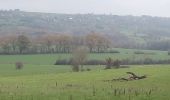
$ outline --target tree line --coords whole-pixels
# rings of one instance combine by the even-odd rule
[[[108,48],[110,48],[112,44],[112,43],[108,36],[106,36],[102,34],[95,33],[92,33],[84,35],[79,35],[61,34],[47,34],[40,36],[37,37],[33,36],[33,37],[22,34],[18,35],[11,35],[1,36],[0,39],[0,53],[3,54],[35,54],[52,53],[69,53],[73,51],[73,49],[79,46],[86,46],[89,50],[89,52],[94,53],[98,53],[107,52]]]

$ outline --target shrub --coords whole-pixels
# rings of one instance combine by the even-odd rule
[[[119,68],[121,64],[122,65],[132,65],[136,64],[140,65],[145,64],[170,64],[170,59],[159,60],[155,60],[150,58],[146,58],[142,59],[139,59],[135,60],[129,59],[125,59],[112,61],[112,64],[110,63],[112,66],[112,68]],[[109,63],[105,60],[98,60],[92,59],[94,60],[89,60],[84,62],[83,64],[86,65],[106,65]],[[72,66],[77,62],[72,59],[68,60],[64,59],[62,60],[57,60],[55,63],[55,65],[72,65]],[[78,66],[80,66],[79,63]]]
[[[113,67],[113,62],[112,57],[111,59],[110,57],[106,59],[106,65],[105,69],[111,69],[112,65]]]
[[[147,52],[149,53],[144,53],[150,55],[155,55],[155,53],[153,52]]]
[[[128,65],[130,63],[130,59],[123,59],[122,61],[121,59],[121,64],[124,65]]]
[[[19,70],[23,68],[24,66],[25,65],[21,62],[16,62],[15,65],[17,70]]]
[[[134,54],[146,54],[151,55],[155,55],[155,53],[153,52],[147,52],[139,51],[135,51]]]
[[[85,71],[85,69],[81,68],[81,72]]]
[[[75,72],[79,72],[80,71],[79,64],[80,63],[76,62],[78,61],[72,58],[70,60],[72,67],[72,71]]]
[[[89,60],[83,63],[86,65],[105,65],[105,62],[101,60]]]
[[[121,53],[117,50],[112,50],[110,51],[108,52],[110,53]]]
[[[134,54],[146,54],[142,51],[135,51]]]
[[[79,65],[77,64],[72,64],[72,71],[75,72],[79,72],[80,68],[79,70]]]
[[[170,55],[170,51],[168,51],[168,55]]]
[[[61,59],[63,60],[57,60],[54,65],[70,65],[70,61],[65,59]]]
[[[129,68],[131,67],[126,65],[122,65],[118,68]]]
[[[88,71],[91,71],[91,69],[89,68],[85,69]]]
[[[150,58],[145,58],[143,63],[146,64],[155,64],[156,62],[155,60],[155,62]]]
[[[120,61],[117,59],[118,60],[114,61],[113,65],[115,68],[119,68],[120,66]]]

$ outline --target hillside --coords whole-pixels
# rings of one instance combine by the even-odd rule
[[[170,18],[155,17],[147,16],[125,16],[109,15],[105,15],[83,14],[59,14],[45,13],[25,12],[18,10],[12,10],[10,11],[0,11],[0,33],[1,35],[8,34],[26,34],[33,35],[35,36],[44,34],[49,33],[53,34],[58,33],[81,34],[85,34],[93,32],[107,34],[113,36],[112,38],[116,41],[120,41],[121,39],[124,41],[128,41],[129,44],[135,42],[142,45],[142,46],[148,43],[155,42],[156,41],[169,40],[170,36]]]

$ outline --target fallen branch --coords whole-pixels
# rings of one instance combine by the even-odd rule
[[[102,80],[105,82],[120,81],[130,81],[143,79],[148,77],[146,75],[140,76],[138,76],[132,72],[127,72],[125,73],[132,75],[128,78],[120,78],[109,80]]]
[[[138,76],[132,72],[127,72],[125,73],[129,74],[133,76],[129,77],[131,80],[137,80],[147,78],[147,76],[146,75],[140,76]]]

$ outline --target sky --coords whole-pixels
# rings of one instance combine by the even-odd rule
[[[133,15],[137,16],[144,15],[158,16],[165,17],[170,17],[170,0],[0,0],[0,9],[6,10],[11,9],[19,9],[23,11],[36,12],[58,13],[67,13],[71,14],[76,13],[80,13],[84,14],[85,13],[104,14],[123,15]]]

